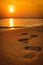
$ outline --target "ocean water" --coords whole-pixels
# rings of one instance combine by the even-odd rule
[[[16,27],[20,26],[18,27],[23,26],[25,27],[25,26],[29,27],[34,26],[43,25],[43,19],[18,19],[10,18],[8,19],[0,19],[0,27],[13,27],[18,26]]]

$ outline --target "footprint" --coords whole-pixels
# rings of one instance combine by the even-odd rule
[[[36,56],[36,54],[34,53],[27,53],[29,54],[25,54],[24,57],[25,58],[32,58]]]
[[[22,34],[22,35],[26,35],[29,34],[25,32],[23,33]]]
[[[33,35],[35,34],[31,35],[30,34],[30,38],[33,38],[39,36],[37,35]]]
[[[20,39],[18,40],[19,42],[28,43],[29,38],[28,40],[28,38],[23,38],[25,39]]]
[[[41,51],[41,48],[40,47],[30,46],[26,46],[25,49],[28,50],[32,50]]]

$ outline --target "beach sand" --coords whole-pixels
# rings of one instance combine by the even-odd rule
[[[30,27],[32,28],[27,27],[18,29],[10,29],[12,30],[8,29],[6,30],[0,29],[0,65],[43,65],[43,26],[38,26],[40,27],[36,26],[38,27]]]

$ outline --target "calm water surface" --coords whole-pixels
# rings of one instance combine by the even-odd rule
[[[0,19],[0,27],[9,27],[22,26],[32,26],[43,25],[43,19],[15,19],[11,18],[9,19]]]
[[[6,30],[11,29],[9,30],[13,29],[18,29],[24,27],[31,27],[36,26],[43,25],[43,19],[18,19],[11,18],[7,19],[0,19],[0,27],[1,29],[0,30]],[[8,28],[5,28],[6,27]],[[10,27],[12,28],[9,28]],[[16,27],[17,28],[15,28],[15,27]]]

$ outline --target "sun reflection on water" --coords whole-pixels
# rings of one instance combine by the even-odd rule
[[[13,28],[14,26],[14,22],[12,18],[10,18],[9,21],[9,27],[11,27],[11,29],[15,29]]]

